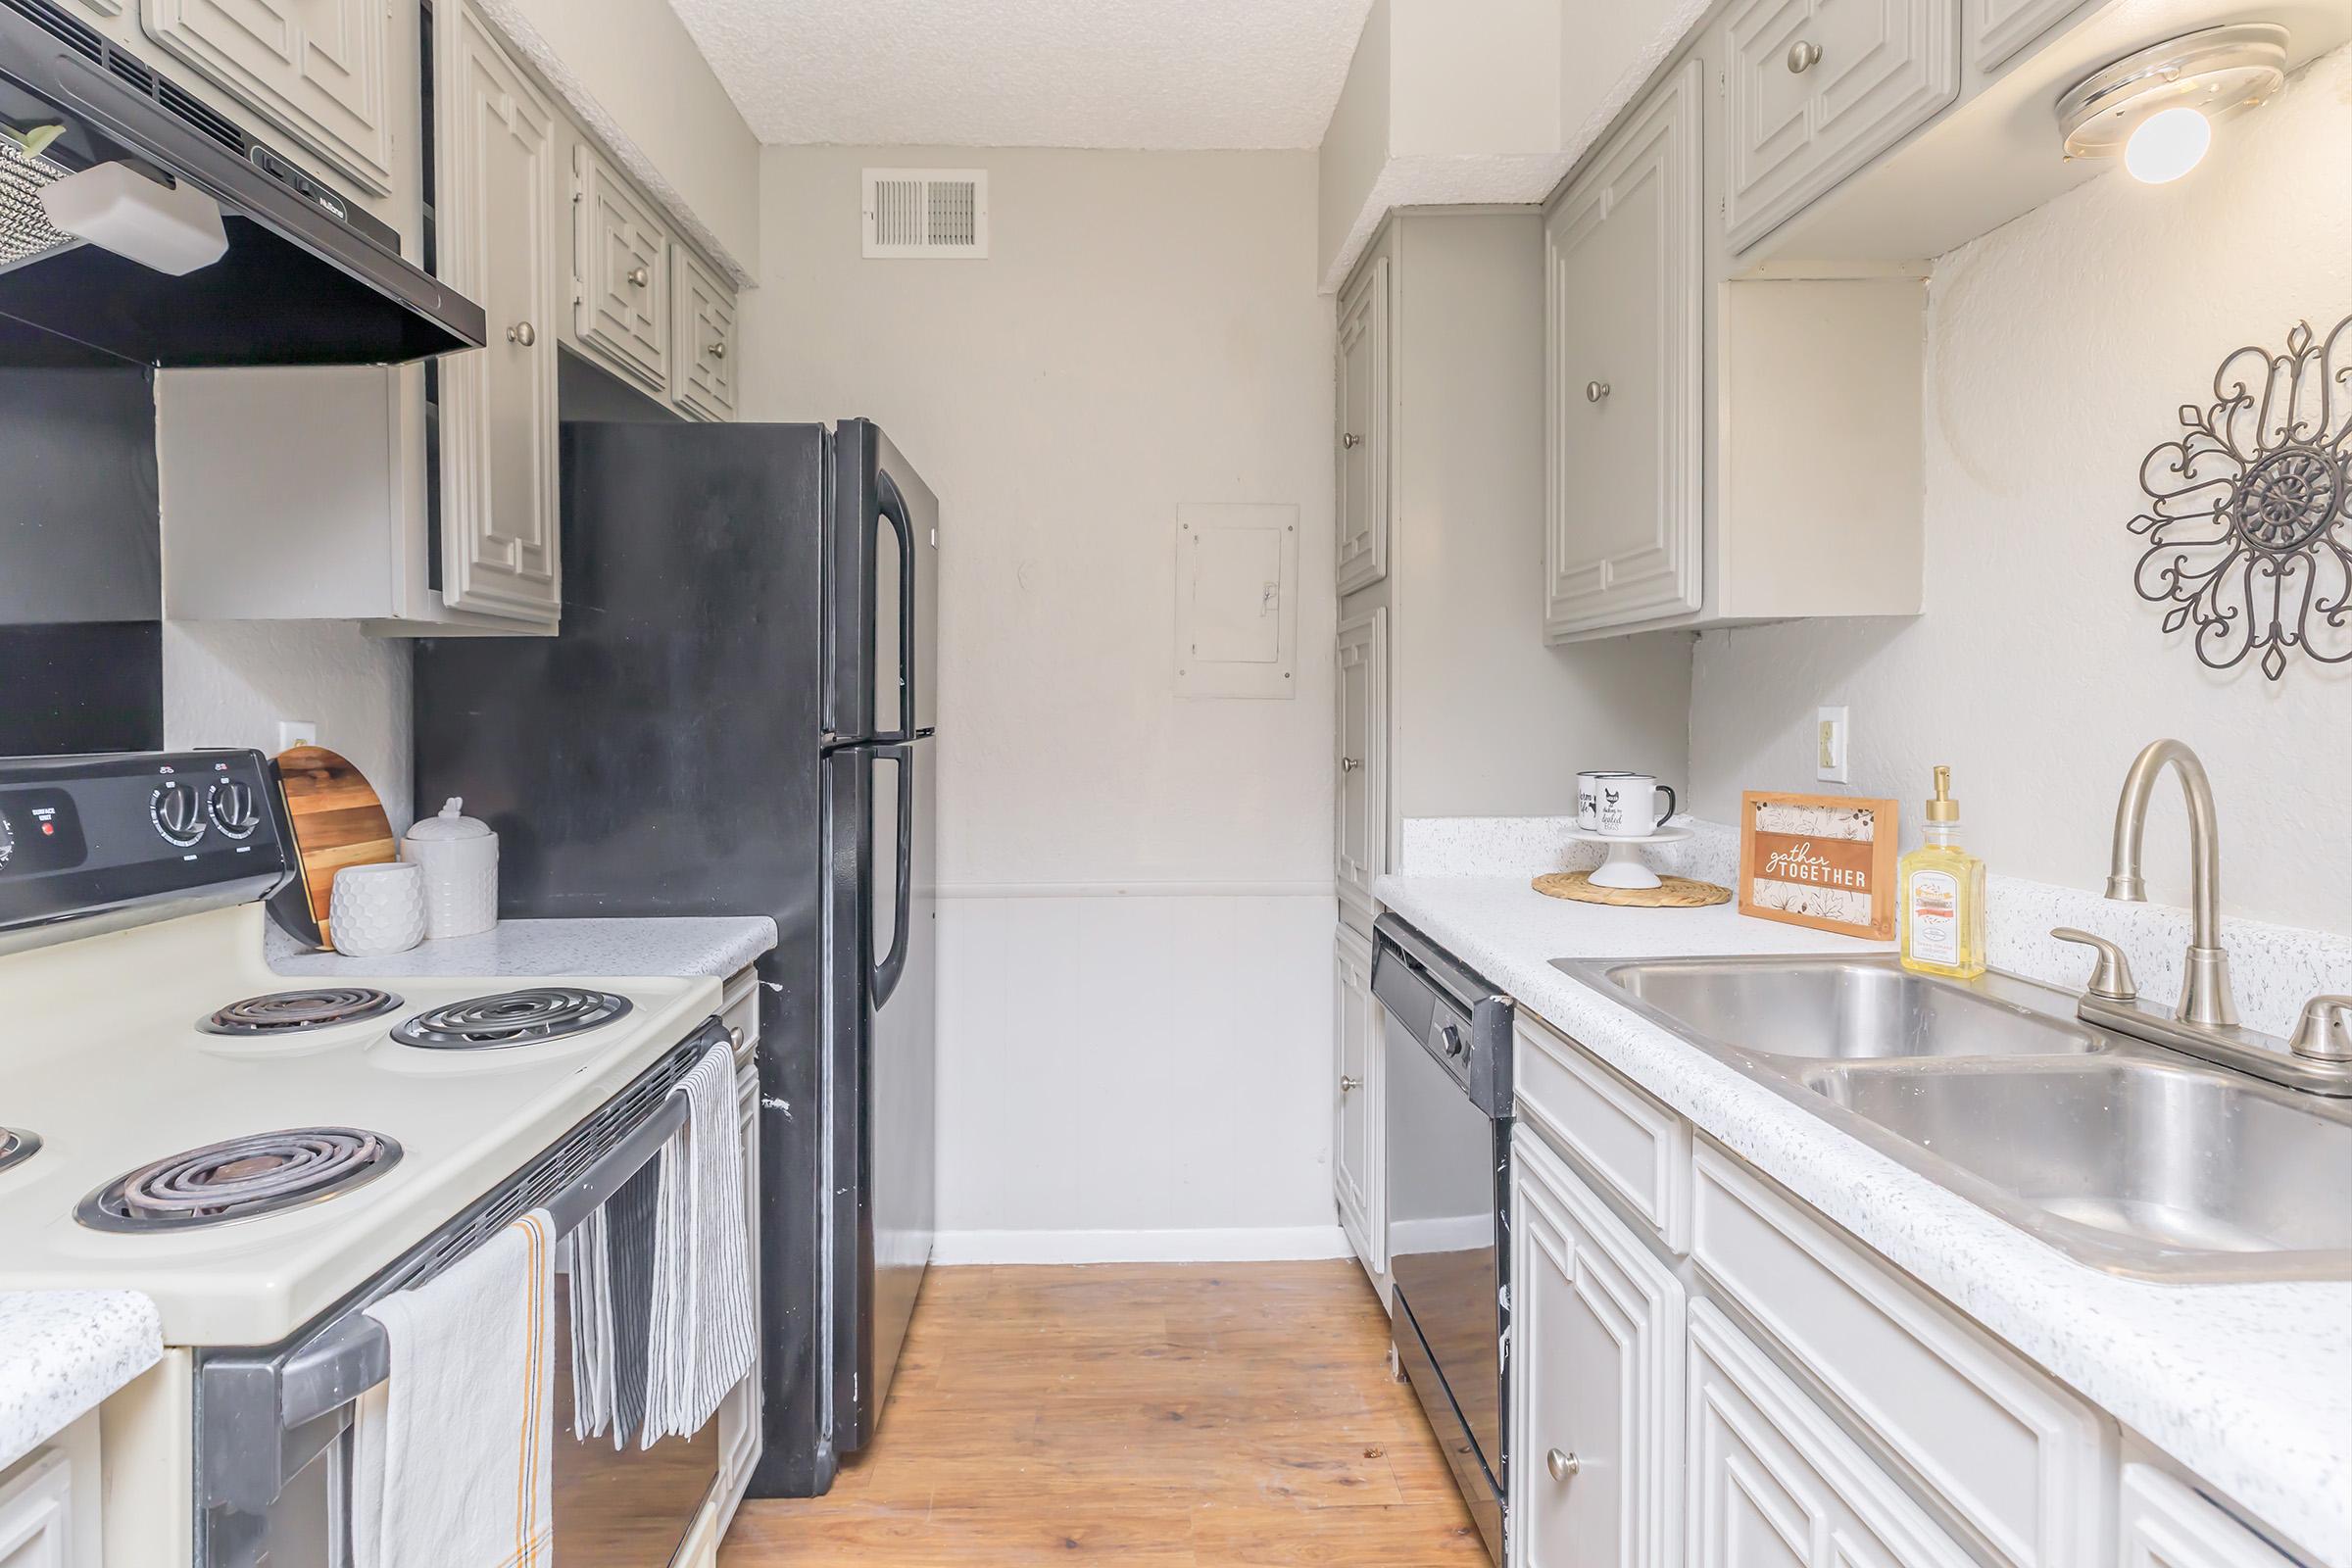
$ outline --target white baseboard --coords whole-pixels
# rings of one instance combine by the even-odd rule
[[[1328,1259],[1352,1256],[1352,1250],[1338,1225],[1152,1230],[997,1230],[941,1232],[934,1240],[932,1262],[945,1265],[1003,1264],[1073,1264],[1118,1262],[1220,1262]]]

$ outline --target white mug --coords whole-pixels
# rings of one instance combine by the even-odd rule
[[[1676,813],[1678,800],[1674,789],[1658,784],[1653,775],[1623,772],[1598,775],[1594,824],[1592,830],[1612,838],[1647,838]],[[1655,810],[1657,796],[1662,793],[1667,800],[1663,812]]]
[[[1599,816],[1605,788],[1634,789],[1637,797],[1642,788],[1654,786],[1654,778],[1635,771],[1608,769],[1583,771],[1578,774],[1578,826],[1582,831],[1594,832],[1604,831]]]

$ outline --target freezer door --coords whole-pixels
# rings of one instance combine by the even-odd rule
[[[830,614],[828,729],[838,742],[902,740],[935,728],[938,504],[934,494],[889,439],[871,421],[852,420],[841,425],[836,437],[836,481]]]
[[[836,1198],[833,1219],[835,1279],[862,1284],[857,1299],[841,1299],[834,1340],[835,1446],[846,1454],[872,1437],[929,1259],[936,1215],[936,879],[931,806],[935,790],[934,741],[916,741],[835,749],[827,758],[829,855],[834,880],[828,901],[829,999],[837,1078],[828,1097],[837,1149],[855,1149],[858,1180]]]

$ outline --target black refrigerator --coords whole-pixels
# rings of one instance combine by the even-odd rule
[[[814,1495],[828,1489],[840,1457],[871,1440],[930,1253],[935,1214],[935,727],[937,499],[879,427],[854,419],[838,425],[566,423],[562,435],[562,623],[554,638],[434,638],[417,644],[414,692],[417,800],[459,796],[501,834],[501,913],[509,917],[772,914],[781,941],[760,965],[761,1285],[765,1453],[751,1485],[754,1495]]]

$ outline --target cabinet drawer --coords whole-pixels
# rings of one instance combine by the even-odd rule
[[[1517,1033],[1514,1085],[1520,1118],[1577,1158],[1656,1234],[1670,1250],[1687,1250],[1691,1135],[1686,1121],[1594,1060],[1567,1040],[1522,1014]]]
[[[1897,141],[1956,96],[1958,88],[1958,0],[1745,0],[1727,19],[1728,162],[1724,208],[1730,247],[1742,252]]]
[[[1882,1469],[1720,1312],[1702,1300],[1690,1308],[1688,1559],[1706,1568],[1971,1568],[1973,1560]]]
[[[2145,1464],[2130,1463],[2123,1466],[2119,1497],[2120,1568],[2291,1568],[2290,1560],[2224,1511],[2167,1474]]]
[[[669,243],[665,230],[650,210],[594,150],[582,143],[573,148],[574,255],[573,268],[575,332],[581,344],[625,377],[660,397],[667,391],[671,323],[669,318]]]
[[[2100,1557],[2103,1435],[2099,1419],[2041,1375],[1975,1332],[1717,1150],[1701,1144],[1694,1155],[1691,1254],[1701,1267],[1956,1512],[2019,1568],[2069,1568]]]
[[[728,420],[735,416],[737,401],[736,293],[682,243],[671,247],[673,318],[670,395],[682,411],[709,420]]]

